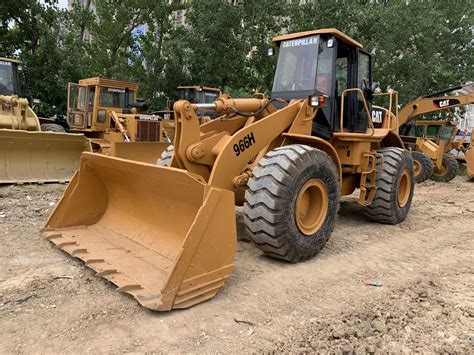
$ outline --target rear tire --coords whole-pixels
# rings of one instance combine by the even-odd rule
[[[321,250],[330,236],[335,224],[340,196],[338,173],[332,160],[325,152],[305,145],[296,144],[275,149],[266,154],[259,162],[257,167],[253,171],[253,175],[249,180],[247,189],[245,193],[244,219],[250,239],[254,242],[259,249],[269,256],[291,262],[300,262],[311,258]]]
[[[432,159],[422,152],[414,151],[412,155],[414,167],[415,181],[416,183],[420,183],[425,181],[429,179],[433,173],[434,165]]]
[[[384,163],[381,168],[382,160],[377,158],[377,168],[379,172],[382,167],[382,172],[377,174],[376,182],[377,190],[373,201],[370,205],[365,207],[365,213],[368,219],[374,222],[386,224],[397,224],[403,221],[406,217],[410,208],[413,196],[415,180],[414,175],[413,162],[408,152],[402,149],[393,147],[389,147],[378,150],[378,153],[382,154]]]
[[[57,132],[66,133],[66,131],[64,127],[58,124],[50,123],[43,123],[45,124],[41,124],[41,131]]]
[[[448,182],[455,178],[457,174],[459,167],[457,160],[453,157],[447,154],[443,154],[443,160],[441,169],[438,170],[435,165],[433,172],[431,176],[431,180],[441,182]]]
[[[156,162],[156,165],[165,166],[169,166],[171,162],[172,158],[174,154],[174,146],[172,145],[170,145],[163,151],[160,157]]]

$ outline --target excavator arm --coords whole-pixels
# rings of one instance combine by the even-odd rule
[[[474,103],[474,93],[472,92],[467,94],[448,96],[437,96],[429,95],[420,97],[410,102],[400,109],[399,112],[398,119],[399,127],[405,124],[421,115],[460,106],[467,105]],[[440,94],[444,92],[440,92],[435,94]]]

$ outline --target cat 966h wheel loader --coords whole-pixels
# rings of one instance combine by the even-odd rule
[[[46,132],[48,125],[42,125],[40,120],[31,108],[27,99],[20,97],[18,70],[20,62],[14,59],[0,58],[0,183],[60,182],[70,180],[74,173],[79,167],[81,152],[91,150],[90,142],[82,135],[57,132]]]
[[[414,186],[412,161],[397,133],[396,106],[391,104],[396,93],[389,93],[390,108],[384,110],[388,118],[383,128],[374,128],[371,118],[372,83],[371,58],[359,43],[336,29],[323,29],[275,37],[273,42],[280,47],[271,99],[259,98],[232,99],[223,97],[210,104],[195,104],[182,100],[174,104],[176,127],[173,156],[168,167],[86,153],[82,156],[81,167],[43,228],[46,237],[60,248],[85,262],[101,276],[117,285],[120,291],[133,295],[142,305],[157,311],[188,307],[214,297],[231,272],[236,248],[236,221],[234,204],[244,204],[246,225],[256,246],[268,255],[291,262],[303,261],[313,257],[326,243],[335,225],[340,196],[352,194],[355,189],[360,189],[358,200],[370,220],[393,225],[404,220],[410,208]],[[221,117],[200,126],[197,109],[215,110]]]

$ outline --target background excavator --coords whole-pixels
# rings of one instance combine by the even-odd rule
[[[455,107],[472,104],[474,103],[474,93],[461,94],[448,96],[444,94],[466,87],[461,85],[418,98],[412,101],[400,109],[399,114],[399,118],[400,134],[407,148],[412,148],[416,179],[418,183],[430,179],[437,181],[448,182],[456,176],[458,169],[458,162],[455,156],[448,153],[455,145],[455,137],[457,130],[455,124],[447,121],[425,120],[416,120],[419,116],[430,113]],[[464,161],[472,159],[471,155],[464,154]]]
[[[20,62],[14,59],[0,58],[0,183],[63,182],[69,181],[79,166],[81,151],[91,151],[90,142],[81,134],[73,134],[54,131],[48,120],[40,119],[30,106],[28,99],[20,97],[20,93],[18,71]]]
[[[290,262],[309,260],[324,247],[335,226],[340,197],[351,194],[358,188],[358,201],[370,221],[395,225],[405,219],[410,209],[414,188],[413,162],[398,134],[396,92],[385,93],[389,103],[387,108],[378,107],[387,117],[384,127],[374,128],[371,117],[373,95],[371,55],[358,42],[336,29],[331,28],[284,35],[272,39],[279,50],[271,98],[260,97],[240,99],[221,97],[211,103],[192,103],[183,99],[174,104],[175,133],[174,152],[167,167],[84,152],[81,167],[43,228],[46,238],[63,250],[82,260],[99,275],[117,285],[119,291],[129,293],[145,307],[155,310],[186,308],[211,298],[221,289],[232,270],[237,241],[236,232],[235,204],[244,205],[244,220],[252,241],[266,255]],[[219,117],[201,126],[197,110],[214,110]]]

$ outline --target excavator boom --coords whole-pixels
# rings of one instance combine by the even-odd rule
[[[470,93],[450,96],[437,96],[429,95],[420,97],[410,102],[400,109],[398,117],[399,127],[421,115],[460,106],[472,104],[474,103],[474,92],[468,92]],[[460,86],[453,89],[464,88]],[[439,93],[445,92],[443,91]]]

